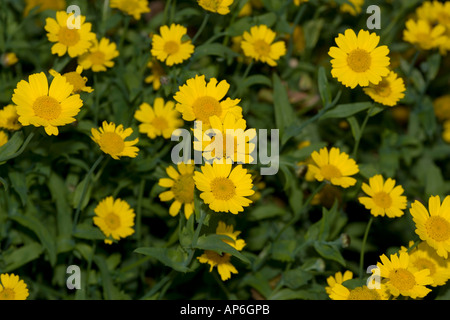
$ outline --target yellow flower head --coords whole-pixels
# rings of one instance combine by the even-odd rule
[[[384,105],[393,107],[405,96],[404,92],[406,90],[403,79],[398,77],[395,72],[391,71],[387,76],[382,78],[382,79],[377,85],[369,84],[369,86],[363,89],[365,93],[371,97],[374,101]]]
[[[353,279],[353,274],[350,270],[346,270],[343,275],[342,272],[338,272],[333,276],[329,276],[326,280],[328,285],[329,286],[325,287],[326,292],[330,295],[332,291],[332,290],[336,285],[337,284],[341,284],[345,281],[352,279]]]
[[[19,115],[17,114],[17,110],[15,105],[10,104],[0,110],[0,128],[13,131],[21,129],[21,125],[18,120],[19,119]]]
[[[91,32],[91,23],[85,23],[86,17],[81,15],[79,17],[81,25],[80,29],[74,28],[70,29],[68,26],[68,19],[75,19],[64,11],[58,11],[56,14],[56,20],[52,18],[47,18],[46,21],[45,30],[48,32],[47,35],[49,42],[57,42],[51,47],[52,54],[57,54],[58,56],[62,56],[67,52],[71,58],[84,54],[91,46],[91,41],[95,39],[95,33]]]
[[[388,300],[389,296],[386,291],[386,286],[380,283],[380,289],[373,288],[373,289],[369,288],[365,285],[351,289],[346,288],[343,284],[336,284],[332,289],[329,295],[332,300]]]
[[[244,207],[251,205],[252,201],[247,198],[256,192],[252,189],[253,185],[251,175],[247,173],[247,169],[242,168],[242,165],[238,165],[232,171],[232,165],[224,163],[223,164],[213,163],[213,166],[208,163],[201,167],[201,172],[194,172],[194,180],[197,188],[201,191],[200,197],[214,212],[230,212],[234,215],[244,211]]]
[[[77,94],[75,93],[80,93],[81,91],[90,93],[94,90],[90,87],[86,85],[87,79],[88,81],[87,77],[82,77],[81,74],[83,70],[83,66],[77,66],[76,71],[73,71],[65,73],[62,76],[66,78],[67,82],[73,85],[73,89],[72,93]],[[54,77],[59,74],[58,72],[52,69],[48,72]]]
[[[223,222],[221,221],[220,220],[216,229],[216,234],[223,235],[225,235],[231,238],[233,240],[224,239],[223,241],[237,250],[240,251],[244,248],[246,244],[244,240],[242,239],[237,239],[237,238],[241,232],[239,231],[234,231],[234,229],[232,225],[227,225]]]
[[[173,202],[169,209],[169,214],[172,216],[176,216],[179,212],[183,204],[184,206],[184,212],[186,219],[189,219],[194,210],[194,188],[195,188],[193,176],[195,166],[190,163],[179,163],[177,166],[178,172],[174,167],[170,166],[166,168],[166,172],[169,178],[161,178],[158,183],[161,186],[165,188],[170,188],[170,190],[162,192],[159,196],[160,200],[165,202],[173,200]]]
[[[116,8],[129,15],[133,16],[135,20],[140,20],[141,16],[141,14],[150,12],[151,11],[149,7],[148,0],[111,0],[110,5],[111,8]]]
[[[1,147],[7,143],[8,141],[8,136],[5,132],[0,130],[0,147]]]
[[[428,210],[417,200],[411,205],[410,211],[416,226],[415,232],[419,235],[420,239],[424,241],[436,250],[438,255],[447,259],[450,248],[450,196],[446,196],[442,204],[439,196],[433,196],[429,197]]]
[[[404,190],[403,190],[402,186],[395,186],[395,180],[388,178],[384,183],[382,175],[375,175],[369,179],[369,186],[365,183],[362,184],[362,190],[370,197],[359,197],[359,202],[364,205],[366,209],[370,210],[373,216],[384,216],[386,215],[391,218],[402,216],[404,214],[403,210],[406,209],[407,203],[406,197],[402,195]]]
[[[259,61],[266,63],[271,66],[276,66],[280,57],[286,54],[286,44],[282,41],[273,42],[277,34],[274,32],[265,25],[251,27],[250,32],[245,31],[243,35],[243,40],[241,43],[241,48],[246,56]]]
[[[450,120],[445,120],[443,124],[443,131],[442,136],[443,140],[447,143],[450,143]]]
[[[344,85],[353,89],[358,85],[363,87],[368,86],[370,82],[375,85],[379,83],[382,79],[390,73],[388,68],[390,61],[388,56],[389,50],[387,46],[377,46],[381,38],[374,33],[369,33],[368,31],[360,30],[357,36],[352,29],[347,29],[344,34],[340,34],[335,40],[338,47],[331,47],[328,54],[334,59],[331,60],[332,68],[331,75]]]
[[[17,105],[17,113],[19,116],[19,122],[24,126],[32,125],[37,127],[43,126],[48,135],[59,135],[58,127],[71,123],[75,121],[74,117],[78,114],[83,103],[78,94],[72,96],[73,86],[62,76],[56,74],[49,88],[47,77],[43,72],[36,74],[29,75],[29,81],[22,80],[18,83],[11,100]]]
[[[25,300],[29,296],[29,292],[26,284],[23,280],[19,280],[19,276],[12,274],[0,274],[0,300]]]
[[[179,112],[175,110],[175,103],[171,101],[164,102],[163,98],[158,97],[154,101],[153,107],[146,103],[142,103],[137,111],[136,111],[134,116],[136,120],[140,121],[139,130],[140,133],[146,133],[150,139],[154,139],[158,136],[162,136],[166,139],[170,139],[173,131],[183,126],[183,120],[181,120]]]
[[[0,62],[3,66],[8,67],[9,67],[17,63],[18,61],[17,55],[14,53],[12,52],[8,52],[10,53],[5,53],[0,56]]]
[[[57,11],[64,10],[68,7],[65,0],[25,0],[26,5],[24,11],[24,16],[28,15],[31,9],[38,7],[37,12],[41,12],[45,10],[55,10]]]
[[[406,23],[406,29],[404,30],[403,37],[404,41],[408,42],[415,45],[424,50],[429,50],[437,48],[446,42],[446,37],[444,36],[445,28],[441,25],[437,25],[433,28],[427,20],[422,20],[414,21],[413,19],[409,19]]]
[[[349,13],[354,16],[355,16],[361,13],[362,9],[362,7],[364,4],[364,0],[350,0],[348,1],[352,4],[345,3],[340,6],[340,11]]]
[[[446,94],[437,98],[433,101],[433,105],[436,117],[438,118],[438,120],[442,121],[450,119],[450,94]]]
[[[356,179],[349,177],[359,172],[358,166],[354,160],[349,158],[349,157],[346,153],[342,152],[342,154],[338,148],[333,147],[329,152],[327,148],[322,148],[319,152],[315,151],[311,154],[314,164],[309,164],[308,168],[314,176],[316,180],[320,181],[327,180],[332,184],[346,188],[350,187],[356,184]]]
[[[135,214],[133,210],[126,201],[119,199],[114,200],[114,198],[110,196],[101,201],[94,210],[96,215],[93,219],[94,224],[100,228],[107,238],[105,241],[106,244],[112,244],[110,237],[115,240],[119,240],[122,238],[128,237],[134,233],[134,220]]]
[[[156,34],[152,36],[152,46],[151,53],[155,58],[169,66],[176,64],[179,64],[188,59],[189,59],[194,51],[194,45],[190,42],[192,40],[182,41],[182,37],[187,34],[187,28],[178,24],[173,24],[169,27],[165,25],[160,27],[160,35]]]
[[[150,75],[144,79],[145,83],[150,83],[153,85],[153,89],[155,90],[159,90],[161,86],[161,78],[166,75],[166,74],[163,68],[160,63],[159,63],[155,60],[151,61],[146,65],[151,69],[151,75]]]
[[[133,145],[138,143],[139,139],[137,138],[131,141],[125,141],[126,138],[130,136],[133,132],[132,128],[128,128],[124,130],[123,125],[116,126],[113,122],[109,123],[105,120],[102,125],[99,129],[92,128],[91,131],[93,141],[95,141],[103,152],[110,155],[114,159],[119,160],[119,157],[127,156],[128,157],[135,158],[140,150]]]
[[[222,15],[226,15],[230,12],[229,7],[233,2],[233,0],[197,0],[198,4],[204,9],[211,12],[218,13]]]
[[[222,100],[228,92],[230,85],[224,80],[218,82],[216,78],[211,78],[207,84],[204,75],[198,76],[187,80],[186,84],[180,87],[178,91],[173,98],[178,102],[176,106],[177,110],[182,114],[184,120],[189,121],[197,120],[202,121],[202,126],[204,130],[210,128],[210,117],[216,115],[223,121],[227,113],[230,112],[238,119],[242,118],[242,108],[236,104],[240,103],[240,99],[230,99]]]
[[[85,69],[90,69],[94,72],[106,71],[108,67],[109,68],[113,67],[114,63],[113,59],[120,55],[116,49],[117,45],[113,42],[110,43],[110,40],[106,38],[102,38],[99,43],[97,39],[93,39],[92,45],[87,53],[78,58],[78,64]]]

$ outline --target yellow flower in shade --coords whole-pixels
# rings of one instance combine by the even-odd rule
[[[169,66],[176,64],[179,64],[188,59],[189,59],[194,51],[194,46],[191,42],[191,40],[182,41],[182,37],[187,34],[187,28],[178,24],[173,24],[169,27],[165,25],[160,27],[160,35],[156,34],[152,36],[152,46],[151,53],[155,58]]]
[[[71,29],[68,28],[67,23],[68,19],[73,19],[72,14],[68,14],[64,11],[58,11],[56,14],[56,20],[52,18],[47,18],[46,21],[45,30],[48,32],[47,35],[49,42],[56,42],[51,49],[52,54],[57,54],[58,56],[62,56],[67,52],[70,57],[76,57],[81,55],[89,49],[91,45],[91,41],[95,39],[95,33],[91,32],[91,23],[85,23],[86,17],[81,15],[79,17],[81,25],[80,24],[80,29],[75,28]]]
[[[87,92],[89,93],[93,91],[92,87],[86,86],[87,79],[88,81],[87,77],[82,77],[81,74],[83,70],[83,66],[77,66],[76,71],[73,71],[65,73],[62,76],[66,78],[67,82],[73,85],[73,89],[72,93],[77,94],[75,93],[79,93],[82,91]],[[48,72],[54,77],[59,74],[58,72],[52,69]]]
[[[446,196],[441,206],[440,196],[430,196],[428,206],[429,212],[417,199],[411,206],[410,211],[416,226],[415,232],[419,235],[420,239],[424,241],[436,250],[438,255],[447,259],[450,248],[450,196]]]
[[[382,78],[382,79],[377,85],[371,84],[367,87],[363,89],[365,93],[371,97],[374,101],[384,105],[393,107],[405,96],[404,92],[406,90],[403,79],[398,77],[398,76],[395,72],[391,71],[388,76]]]
[[[0,60],[1,64],[6,67],[9,67],[17,63],[18,61],[18,59],[15,53],[11,52],[7,53],[5,53],[1,55]]]
[[[55,10],[57,11],[64,10],[68,7],[65,0],[25,0],[26,5],[24,9],[24,16],[27,16],[31,10],[32,9],[38,7],[37,12],[41,12],[45,10]]]
[[[72,123],[76,120],[74,117],[78,114],[83,103],[78,94],[72,96],[73,86],[67,82],[66,78],[58,75],[53,79],[49,89],[47,77],[43,72],[36,74],[29,75],[28,81],[22,80],[18,83],[16,88],[12,97],[12,101],[17,105],[16,109],[19,116],[19,122],[24,126],[32,125],[37,127],[42,126],[45,128],[45,132],[49,135],[58,135],[59,131],[57,127]]]
[[[161,86],[161,78],[166,75],[166,74],[162,66],[155,59],[154,61],[150,61],[147,65],[151,70],[151,75],[147,77],[144,79],[145,83],[150,83],[153,85],[153,89],[155,90],[159,90]]]
[[[92,46],[87,53],[78,58],[78,64],[85,69],[92,69],[93,72],[105,71],[109,68],[114,67],[114,61],[111,60],[115,58],[120,55],[116,48],[116,44],[113,42],[110,43],[109,39],[105,38],[102,38],[99,43],[97,39],[93,39]]]
[[[232,170],[232,165],[224,163],[223,164],[213,163],[213,165],[207,163],[201,167],[201,172],[194,172],[194,180],[197,188],[201,191],[200,197],[214,212],[230,212],[234,215],[244,211],[244,207],[246,207],[253,202],[247,198],[256,192],[252,189],[253,185],[251,176],[246,169],[239,165]]]
[[[342,154],[338,148],[333,147],[329,152],[327,148],[322,148],[319,152],[315,151],[311,154],[314,164],[309,164],[308,168],[314,175],[315,179],[319,181],[328,180],[331,184],[347,188],[356,184],[356,179],[349,177],[359,172],[359,168],[355,161],[349,157],[346,153],[342,152]]]
[[[210,128],[210,117],[216,115],[223,121],[227,113],[230,112],[234,115],[236,119],[242,118],[242,108],[236,104],[240,103],[240,99],[230,99],[222,100],[227,93],[230,87],[227,81],[223,80],[218,83],[217,79],[213,78],[206,84],[205,75],[197,76],[188,80],[185,84],[179,87],[179,91],[175,94],[174,98],[177,102],[176,109],[181,113],[184,120],[189,121],[197,120],[202,121],[202,126],[204,130]]]
[[[443,124],[443,131],[442,136],[443,140],[447,143],[450,143],[450,120],[446,120]]]
[[[358,199],[360,203],[364,205],[366,209],[370,210],[373,216],[384,216],[386,215],[390,218],[399,217],[403,215],[407,205],[407,197],[402,195],[404,191],[401,185],[395,186],[395,180],[389,178],[384,182],[382,175],[375,175],[369,179],[369,185],[365,183],[362,184],[362,190],[370,197],[359,197]]]
[[[13,274],[9,274],[5,273],[0,275],[0,300],[26,300],[29,295],[29,292],[26,283],[22,280],[19,279],[19,276]]]
[[[424,50],[429,50],[437,48],[446,42],[446,37],[444,36],[445,28],[441,25],[437,25],[433,27],[425,20],[420,20],[416,21],[410,18],[406,23],[406,28],[403,33],[403,40],[419,47]]]
[[[129,15],[133,16],[135,20],[140,20],[141,16],[141,14],[150,12],[151,11],[147,0],[111,0],[110,5],[111,8],[116,8]]]
[[[430,26],[435,26],[439,25],[445,28],[445,32],[441,35],[443,39],[440,39],[439,50],[442,55],[446,55],[447,51],[450,50],[450,3],[448,2],[443,3],[436,1],[425,1],[421,6],[417,8],[416,13],[419,20],[423,20],[429,23]],[[431,41],[428,38],[426,41],[427,42]]]
[[[0,110],[0,128],[13,131],[21,129],[22,125],[19,123],[18,118],[19,120],[19,115],[17,114],[17,110],[15,105],[10,104]]]
[[[224,15],[228,14],[230,11],[229,7],[233,2],[233,0],[197,0],[198,4],[205,10]]]
[[[237,250],[240,251],[244,248],[246,244],[244,240],[242,239],[237,239],[241,232],[239,231],[234,231],[234,229],[232,225],[226,225],[224,222],[220,221],[219,222],[216,230],[216,234],[223,235],[225,235],[231,238],[233,240],[223,239],[223,241]]]
[[[329,276],[326,280],[328,285],[329,286],[325,287],[326,292],[330,295],[332,291],[332,290],[337,284],[341,284],[345,281],[352,279],[353,279],[353,274],[351,271],[347,270],[342,275],[342,272],[338,272],[333,276]]]
[[[161,178],[158,183],[161,186],[165,188],[170,188],[170,190],[162,192],[159,196],[160,200],[165,202],[173,200],[173,202],[169,209],[169,214],[172,216],[176,216],[179,212],[182,206],[184,205],[184,212],[186,219],[189,219],[194,210],[194,190],[195,186],[193,177],[195,166],[190,163],[179,163],[177,166],[178,172],[174,167],[170,166],[166,168],[166,172],[169,178]]]
[[[409,252],[411,268],[419,271],[427,268],[430,272],[429,276],[433,279],[433,283],[430,285],[434,287],[445,285],[450,278],[450,267],[448,259],[445,259],[437,255],[436,251],[425,242],[422,242],[414,248]],[[410,248],[414,245],[414,241],[410,241],[409,248]],[[401,250],[406,252],[408,249],[402,246]]]
[[[384,254],[380,257],[381,261],[377,263],[377,267],[379,268],[381,277],[386,279],[386,282],[381,282],[386,285],[386,287],[390,294],[396,297],[400,295],[404,296],[408,296],[414,299],[425,297],[431,290],[425,287],[425,286],[433,283],[433,279],[429,277],[430,273],[428,269],[417,271],[411,267],[410,258],[408,252],[401,252],[398,254],[394,254],[390,255],[390,259]]]
[[[373,288],[369,288],[365,285],[351,289],[346,288],[343,284],[336,284],[331,291],[329,295],[332,300],[388,300],[389,296],[386,291],[386,287],[382,284],[380,284],[380,289]]]
[[[345,3],[340,6],[340,11],[349,13],[354,16],[355,16],[361,13],[362,7],[364,4],[364,0],[350,0],[348,1],[352,4]]]
[[[347,29],[344,34],[340,34],[335,40],[338,47],[331,47],[328,54],[334,59],[331,60],[332,68],[331,72],[333,77],[338,79],[342,84],[353,89],[358,85],[363,87],[367,86],[371,83],[376,85],[386,76],[390,73],[388,68],[390,61],[388,56],[389,50],[387,46],[381,46],[377,47],[381,38],[375,34],[364,30],[360,30],[357,36],[352,29]]]
[[[158,136],[162,136],[166,139],[170,139],[173,131],[183,126],[183,120],[181,120],[179,112],[175,110],[175,103],[171,101],[164,102],[163,98],[158,97],[154,101],[153,107],[146,103],[142,103],[134,115],[135,119],[141,122],[139,126],[139,132],[147,134],[150,139],[154,139]]]
[[[125,156],[135,158],[140,150],[136,147],[134,145],[138,143],[139,139],[137,138],[131,141],[125,141],[126,138],[130,136],[133,132],[132,128],[128,128],[124,130],[123,125],[116,126],[116,124],[112,122],[108,124],[108,122],[104,121],[99,129],[92,128],[91,131],[93,141],[97,143],[103,152],[110,155],[114,159],[119,160],[119,157],[123,157]]]
[[[241,43],[241,48],[246,56],[259,61],[266,63],[271,66],[276,66],[279,59],[286,54],[286,44],[282,41],[273,42],[277,34],[274,32],[265,25],[260,25],[251,27],[250,32],[245,31],[243,35],[243,40]]]
[[[133,210],[126,201],[119,199],[115,199],[110,196],[101,201],[94,210],[96,216],[93,219],[94,224],[100,228],[107,238],[104,242],[107,244],[113,244],[111,238],[115,240],[119,240],[122,238],[128,237],[134,233],[134,220],[135,214]]]
[[[242,118],[236,119],[232,113],[227,113],[224,119],[223,124],[218,116],[214,116],[210,117],[211,129],[203,130],[196,128],[194,130],[194,137],[197,139],[194,142],[194,150],[203,151],[203,156],[207,161],[216,160],[221,161],[224,159],[231,163],[251,163],[255,159],[250,155],[255,149],[255,145],[252,141],[256,135],[256,129],[246,129],[246,121]],[[209,134],[213,135],[212,138]]]
[[[446,94],[437,98],[433,101],[433,105],[436,117],[441,121],[447,120],[450,119],[450,94]]]
[[[0,130],[0,147],[1,147],[7,143],[8,141],[8,136],[5,132]]]

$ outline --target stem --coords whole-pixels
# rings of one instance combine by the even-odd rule
[[[34,136],[34,131],[32,131],[28,136],[24,143],[23,143],[21,147],[18,151],[13,154],[0,159],[0,163],[6,161],[10,160],[19,156],[23,153],[30,142]]]
[[[167,0],[167,2],[164,8],[163,16],[162,25],[166,25],[168,11],[171,5],[171,1],[173,0]]]
[[[361,249],[360,258],[359,275],[361,279],[363,276],[364,255],[365,251],[365,247],[367,240],[369,231],[371,226],[374,219],[374,218],[375,217],[371,216],[366,227],[366,229],[364,235]]]
[[[94,91],[94,123],[97,124],[98,122],[98,117],[100,106],[99,108],[100,93],[97,89],[95,93]],[[97,74],[95,71],[93,74],[93,85],[96,89],[98,81],[97,78]]]
[[[293,36],[295,29],[303,15],[305,11],[306,7],[307,6],[302,5],[296,15],[293,22],[292,27],[292,31],[291,31],[289,40],[287,57],[286,61],[289,61],[292,55],[293,47],[293,43],[294,41]]]
[[[128,31],[129,26],[131,18],[130,16],[126,16],[125,19],[125,23],[122,35],[121,36],[119,44],[119,52],[122,56],[122,50],[125,38]]]
[[[152,296],[157,292],[164,286],[168,283],[172,283],[171,282],[176,273],[173,269],[169,274],[162,278],[157,284],[153,286],[151,290],[146,293],[140,300],[143,300],[148,298]]]
[[[200,36],[204,29],[208,21],[210,15],[208,12],[204,17],[201,25],[200,26],[200,27],[196,33],[193,39],[192,40],[193,45],[199,36]]]
[[[191,248],[188,250],[190,250],[188,258],[185,262],[184,265],[186,267],[189,265],[193,257],[195,251],[194,247],[196,246],[197,242],[201,229],[203,225],[204,220],[206,217],[206,212],[203,210],[199,210],[201,211],[201,215],[199,221],[198,220],[198,225],[193,237],[192,242]]]
[[[375,105],[376,104],[372,104],[368,111],[361,127],[360,132],[358,136],[355,140],[355,143],[354,148],[352,154],[353,159],[355,159],[359,147],[360,141],[361,139],[366,126],[369,119],[372,111]]]
[[[242,82],[240,83],[243,83],[246,79],[254,63],[253,59],[247,66],[242,77]],[[235,90],[235,91],[232,96],[239,96],[241,94],[241,90],[242,86],[237,86]]]
[[[140,247],[141,239],[141,228],[142,208],[142,204],[144,191],[145,185],[145,179],[142,179],[139,187],[138,198],[137,208],[136,212],[137,216],[136,217],[136,230],[137,242],[137,246]]]

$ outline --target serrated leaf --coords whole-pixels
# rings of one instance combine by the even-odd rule
[[[335,245],[331,245],[323,242],[317,241],[315,242],[314,243],[314,247],[317,252],[324,258],[329,260],[333,260],[339,263],[343,266],[345,267],[346,265],[345,259],[342,256],[340,252]]]

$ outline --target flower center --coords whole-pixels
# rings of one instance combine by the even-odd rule
[[[348,54],[347,61],[349,67],[354,71],[358,73],[364,72],[370,69],[371,63],[371,59],[372,61],[370,54],[365,50],[359,49],[355,49]]]
[[[196,99],[193,104],[193,111],[197,119],[208,125],[210,125],[209,118],[214,115],[220,116],[222,112],[222,108],[218,100],[212,97],[208,96],[204,96]]]
[[[114,213],[112,212],[105,216],[104,220],[109,229],[114,230],[115,230],[120,227],[120,217]]]
[[[393,286],[394,286],[401,291],[404,291],[411,290],[414,286],[416,284],[414,275],[409,271],[403,268],[399,268],[391,271],[389,275],[390,280]]]
[[[193,174],[184,174],[186,175],[182,175],[177,179],[172,187],[172,192],[174,193],[175,199],[182,203],[192,203],[194,199],[194,191],[195,185],[193,177]]]
[[[61,106],[59,102],[54,98],[49,96],[41,96],[36,99],[32,107],[35,113],[35,115],[46,120],[51,120],[55,119],[59,117],[61,113]]]
[[[214,251],[209,250],[205,250],[205,253],[210,264],[220,265],[228,263],[230,260],[230,254],[226,253],[225,253],[221,255]]]
[[[383,191],[382,191],[375,194],[374,193],[373,200],[377,206],[382,208],[385,209],[391,207],[392,201],[392,197],[391,199],[390,195]]]
[[[0,300],[14,300],[15,298],[15,291],[13,289],[9,288],[4,288],[0,293]]]
[[[368,287],[364,286],[365,287],[358,287],[352,290],[351,290],[349,295],[348,300],[381,300],[380,296],[376,290],[370,289]]]
[[[225,201],[229,200],[235,196],[236,192],[236,187],[234,183],[228,178],[222,177],[216,177],[218,178],[214,178],[211,182],[211,190],[214,197],[215,198],[219,200],[225,200]]]
[[[330,164],[326,164],[328,165],[324,165],[321,169],[321,172],[324,177],[324,179],[329,180],[329,181],[334,178],[338,178],[342,177],[342,173],[341,172],[336,166]]]
[[[164,45],[164,50],[167,54],[171,55],[177,53],[179,50],[179,44],[177,42],[173,41],[167,41]]]
[[[419,32],[416,35],[417,43],[418,43],[424,48],[429,48],[433,46],[433,40],[429,33]]]
[[[80,74],[74,71],[73,72],[69,72],[64,74],[64,76],[69,83],[73,85],[73,92],[76,93],[81,91],[85,86],[87,79],[82,77]]]
[[[103,133],[100,139],[100,144],[102,148],[102,150],[106,153],[114,155],[119,154],[124,150],[125,146],[123,139],[117,133],[113,132],[107,132]]]
[[[424,258],[420,258],[411,263],[419,270],[428,269],[430,272],[430,276],[432,276],[436,271],[436,267],[434,263],[428,259]]]
[[[256,53],[261,56],[269,56],[270,52],[270,45],[265,41],[261,39],[259,39],[255,41],[253,45]]]
[[[92,52],[89,56],[90,61],[91,59],[92,64],[97,65],[101,65],[104,63],[105,59],[105,55],[103,52],[99,51],[94,51],[96,52]]]
[[[443,218],[439,216],[431,216],[427,221],[425,224],[426,229],[429,236],[436,241],[444,241],[450,238],[450,223],[446,220]]]
[[[382,97],[388,97],[391,95],[392,91],[390,84],[387,80],[383,79],[379,84],[374,87],[375,93]]]
[[[152,125],[157,129],[162,131],[163,130],[167,128],[168,128],[168,124],[167,120],[163,117],[155,117],[152,121]]]
[[[58,38],[60,43],[67,46],[72,46],[76,45],[79,41],[80,40],[80,36],[77,30],[75,29],[70,29],[66,27],[61,27],[58,33]]]

